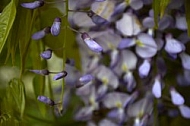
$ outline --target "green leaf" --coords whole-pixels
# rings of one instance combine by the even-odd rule
[[[186,18],[188,29],[188,36],[190,36],[190,1],[189,0],[185,0],[185,10]]]
[[[6,96],[5,96],[1,105],[2,106],[2,110],[1,111],[7,115],[8,115],[7,121],[12,124],[13,122],[13,124],[19,121],[19,123],[22,119],[24,114],[25,108],[25,93],[24,86],[23,82],[19,79],[13,79],[9,82],[9,86],[7,88],[6,92]]]
[[[15,2],[16,1],[12,0],[4,9],[1,15],[0,16],[0,54],[2,50],[9,34],[11,28],[15,18],[16,14],[16,9]]]

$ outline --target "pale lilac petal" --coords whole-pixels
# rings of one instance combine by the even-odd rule
[[[137,10],[141,9],[143,7],[143,3],[142,0],[130,0],[130,5],[132,9]]]
[[[103,84],[98,88],[97,93],[98,97],[100,98],[104,95],[105,95],[108,89],[108,86],[104,84]]]
[[[145,59],[141,65],[140,66],[138,70],[139,72],[139,76],[142,78],[147,77],[149,73],[151,68],[150,61],[146,59]]]
[[[181,114],[184,118],[189,119],[190,119],[190,107],[189,107],[185,105],[180,105],[179,108]]]
[[[164,40],[161,38],[155,38],[156,43],[158,47],[157,46],[158,50],[161,50],[163,48],[164,44]]]
[[[185,101],[184,100],[183,96],[177,92],[174,88],[171,88],[170,91],[171,99],[173,104],[176,105],[183,105]]]
[[[141,29],[141,26],[138,20],[135,16],[136,15],[134,15],[130,13],[125,13],[121,19],[116,22],[116,26],[117,30],[121,32],[122,34],[122,35],[127,36],[138,35],[136,34],[140,33]]]
[[[182,16],[178,14],[176,16],[176,28],[177,28],[181,30],[187,30],[187,24],[185,15],[183,16]]]
[[[97,15],[98,15],[108,21],[111,21],[111,17],[114,11],[116,2],[111,0],[112,1],[108,0],[105,0],[107,1],[100,2],[96,2],[96,1],[92,3],[91,8],[92,11]]]
[[[85,84],[86,84],[93,80],[94,78],[91,74],[87,74],[79,78],[80,83]]]
[[[184,1],[180,0],[171,0],[168,6],[168,9],[179,9],[184,3]]]
[[[90,106],[88,107],[84,107],[79,110],[76,114],[74,118],[76,119],[74,120],[86,121],[91,119],[92,113],[94,109],[92,109],[94,108]]]
[[[136,40],[140,42],[139,46],[137,42],[137,44],[136,49],[135,47],[136,52],[140,57],[145,58],[150,58],[154,56],[157,52],[157,46],[155,41],[151,36],[147,34],[141,33],[142,34],[138,35],[138,40]]]
[[[166,52],[173,54],[181,52],[183,49],[182,44],[180,43],[181,42],[169,36],[166,36],[166,43],[165,48]]]
[[[34,40],[38,40],[43,38],[44,36],[50,32],[50,27],[47,27],[42,30],[37,32],[35,32],[32,36],[33,41]]]
[[[65,71],[63,71],[57,74],[53,77],[53,80],[58,80],[63,78],[67,76],[67,72]]]
[[[37,99],[42,102],[48,105],[53,106],[55,105],[54,101],[49,98],[45,96],[38,96]]]
[[[150,97],[149,99],[149,95],[147,98],[144,98],[134,103],[129,105],[127,109],[127,113],[129,117],[137,117],[137,116],[151,113],[153,109],[153,103],[151,99]]]
[[[145,20],[144,18],[142,23],[144,27],[149,28],[153,28],[155,24],[154,23],[154,18],[152,17],[146,17]]]
[[[54,36],[58,36],[60,32],[61,26],[61,18],[57,17],[58,18],[55,18],[50,30],[51,30],[51,34]]]
[[[160,98],[161,96],[161,83],[159,79],[157,78],[156,77],[153,85],[152,90],[153,95],[157,98]]]
[[[127,86],[126,86],[128,91],[131,92],[136,86],[136,82],[134,77],[132,73],[133,72],[128,71],[124,76],[123,79]]]
[[[120,57],[119,52],[119,51],[115,49],[111,52],[110,56],[111,54],[110,58],[111,57],[110,67],[112,68],[113,67],[117,64]]]
[[[44,59],[50,59],[52,55],[52,50],[50,49],[48,49],[46,50],[39,55]]]
[[[42,0],[37,0],[37,1],[25,3],[21,3],[21,6],[25,8],[31,9],[35,9],[44,5],[44,1]]]
[[[91,39],[87,33],[83,33],[81,36],[81,37],[87,46],[93,51],[97,53],[99,53],[103,51],[103,49],[98,43]]]
[[[113,122],[112,121],[107,119],[104,119],[100,121],[98,126],[119,126]]]
[[[113,92],[109,93],[104,97],[102,101],[104,106],[107,108],[123,107],[124,103],[131,97],[129,95],[125,93],[116,92]]]
[[[123,108],[117,108],[119,109],[114,109],[110,111],[107,115],[107,117],[118,122],[119,122],[123,121],[126,116]]]
[[[122,50],[121,53],[123,59],[121,61],[121,66],[120,66],[122,71],[124,72],[128,72],[126,71],[131,70],[136,69],[137,61],[137,57],[136,56],[132,51],[128,50]]]
[[[183,68],[189,70],[190,70],[190,55],[187,54],[183,52],[184,53],[182,53],[179,55],[181,59]]]
[[[97,69],[97,76],[96,74],[97,79],[101,80],[103,84],[108,85],[113,88],[116,89],[118,87],[119,83],[117,76],[108,68],[102,65]]]
[[[107,20],[100,16],[96,14],[92,11],[89,11],[87,14],[96,25],[106,25],[110,23],[107,21]]]
[[[135,39],[133,38],[125,38],[121,40],[118,46],[118,49],[122,49],[134,46],[136,43],[135,44]]]

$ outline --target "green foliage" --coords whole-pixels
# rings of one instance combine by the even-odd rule
[[[4,9],[0,16],[0,30],[1,28],[0,33],[0,54],[4,46],[10,31],[12,27],[13,23],[15,19],[16,13],[16,9],[15,0],[11,0],[11,1]]]
[[[11,124],[9,125],[16,123],[14,122],[18,122],[21,123],[22,119],[25,109],[25,94],[24,83],[19,79],[13,79],[9,82],[9,86],[7,88],[5,97],[3,99],[3,103],[2,101],[1,107],[2,115],[0,117],[2,125],[3,124]]]

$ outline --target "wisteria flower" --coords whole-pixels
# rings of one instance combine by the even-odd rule
[[[139,76],[142,78],[147,77],[150,71],[151,67],[150,61],[147,59],[145,59],[141,65],[140,65],[138,70],[139,72]]]
[[[37,32],[32,35],[32,39],[34,40],[38,40],[43,38],[45,35],[50,33],[50,27],[47,27],[43,29],[42,30]]]
[[[161,92],[162,88],[161,87],[161,83],[160,79],[161,79],[159,75],[155,78],[152,88],[152,92],[153,94],[156,98],[160,98],[162,93]]]
[[[176,89],[172,87],[170,90],[171,100],[174,105],[183,105],[185,101],[182,95],[175,90]]]
[[[64,71],[57,73],[53,78],[53,80],[58,80],[63,78],[67,76],[67,72],[65,71]]]
[[[184,118],[189,119],[190,119],[190,107],[189,107],[185,105],[180,105],[179,108],[181,114]]]
[[[60,32],[61,28],[61,18],[57,17],[58,18],[55,18],[50,30],[52,35],[54,36],[58,36]]]
[[[55,102],[49,98],[45,96],[38,96],[38,98],[37,99],[42,102],[48,105],[53,106],[55,105]]]
[[[52,55],[52,50],[50,49],[48,49],[46,50],[39,55],[44,59],[50,59]]]
[[[181,59],[183,68],[189,70],[190,70],[190,55],[188,55],[188,54],[184,52],[179,55]]]
[[[40,7],[44,5],[44,0],[37,0],[33,2],[23,3],[21,3],[21,6],[25,8],[31,9],[35,9]]]
[[[103,51],[103,48],[96,42],[91,38],[90,37],[87,33],[83,33],[81,36],[81,37],[87,46],[94,52],[99,53]]]
[[[141,26],[136,16],[131,13],[124,13],[122,18],[118,21],[116,22],[116,26],[117,30],[121,32],[121,34],[125,36],[129,36],[136,35],[141,32]]]
[[[155,41],[152,37],[152,36],[149,35],[144,33],[142,33],[138,35],[137,38],[138,38],[136,44],[137,42],[137,45],[135,49],[137,54],[141,57],[144,58],[150,58],[154,56],[155,54],[156,56],[157,50],[157,46]]]

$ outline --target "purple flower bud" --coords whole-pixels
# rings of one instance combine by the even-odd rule
[[[185,118],[190,119],[190,108],[188,106],[184,105],[180,105],[179,108],[181,115]]]
[[[152,90],[153,95],[157,98],[160,98],[161,96],[161,83],[159,78],[161,77],[158,77],[160,76],[156,77],[153,85]]]
[[[38,96],[38,98],[37,99],[42,102],[48,105],[53,106],[55,105],[54,101],[49,98],[45,96]]]
[[[93,80],[94,78],[91,74],[87,74],[79,78],[80,83],[85,84],[86,84]]]
[[[26,3],[21,3],[21,6],[25,8],[31,9],[35,9],[40,7],[44,5],[44,1],[42,0],[37,0],[37,1]]]
[[[103,49],[98,43],[91,39],[89,35],[86,33],[82,33],[81,37],[88,47],[93,51],[97,53],[99,53],[103,51]]]
[[[92,20],[96,25],[105,25],[110,23],[107,21],[107,20],[100,16],[96,14],[92,11],[89,11],[87,14]]]
[[[52,55],[52,50],[50,49],[48,49],[46,50],[39,55],[44,59],[50,59]]]
[[[48,70],[44,69],[42,70],[28,70],[30,71],[37,74],[44,75],[49,75],[50,72]]]
[[[42,38],[47,34],[50,33],[50,27],[48,27],[44,28],[44,29],[33,34],[32,37],[33,40],[38,40]]]
[[[183,96],[180,94],[172,87],[170,90],[171,99],[173,104],[176,105],[183,105],[185,101],[184,100]]]
[[[139,76],[142,78],[147,77],[149,73],[151,67],[150,63],[146,58],[140,66],[138,70],[139,72]]]
[[[181,59],[183,68],[189,70],[190,70],[190,55],[187,55],[189,54],[182,52],[184,53],[182,53],[179,55]]]
[[[60,32],[61,26],[61,18],[57,17],[58,18],[55,18],[53,23],[51,27],[51,34],[54,36],[58,36]]]
[[[58,80],[63,78],[67,76],[67,72],[65,71],[63,71],[57,74],[53,77],[53,80]]]
[[[165,48],[166,52],[168,52],[170,54],[175,54],[181,52],[183,49],[183,47],[181,43],[177,40],[173,38],[172,37],[171,35],[167,35],[166,38],[166,43]]]

